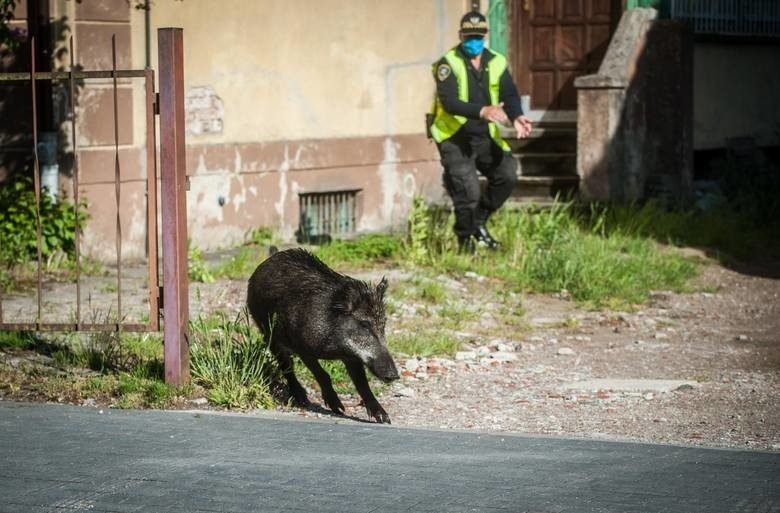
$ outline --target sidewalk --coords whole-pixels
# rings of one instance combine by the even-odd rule
[[[476,511],[546,513],[575,512],[780,512],[780,454],[626,443],[406,429],[344,421],[283,420],[269,415],[232,415],[191,412],[127,411],[0,402],[0,512],[272,512],[459,512]]]

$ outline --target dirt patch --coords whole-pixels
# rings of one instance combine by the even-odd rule
[[[463,341],[459,353],[445,357],[398,357],[404,378],[383,390],[380,400],[395,425],[588,437],[780,451],[780,280],[736,272],[709,264],[695,284],[693,293],[655,292],[649,302],[631,313],[579,308],[562,293],[551,295],[527,295],[500,290],[501,284],[468,272],[465,276],[421,276],[407,269],[380,269],[350,274],[375,281],[385,274],[390,281],[391,303],[387,334],[445,332]],[[191,284],[191,315],[216,311],[236,311],[245,305],[246,282],[225,280],[209,284]],[[455,327],[439,303],[427,303],[410,292],[420,279],[437,281],[447,292],[447,302],[471,311],[465,320]],[[143,306],[145,291],[142,272],[136,273],[138,284],[126,283],[122,288],[138,296],[125,302]],[[368,419],[355,395],[342,397],[349,416]],[[662,380],[680,382],[679,386],[665,387],[645,381],[638,388],[626,385],[627,380]],[[312,416],[323,415],[322,409],[290,410],[282,414]],[[48,287],[50,305],[58,305],[56,284]],[[17,398],[10,386],[0,391],[6,399]],[[583,383],[598,379],[602,385],[595,389]],[[16,310],[23,310],[21,298],[14,297]],[[311,391],[311,400],[320,401],[319,392]],[[12,354],[2,355],[7,368]],[[63,288],[62,299],[71,292]],[[202,407],[202,401],[187,407]]]
[[[463,359],[418,360],[414,372],[409,372],[380,399],[397,425],[561,435],[725,447],[780,450],[780,281],[741,274],[713,265],[706,267],[694,287],[712,291],[680,294],[658,290],[649,302],[633,312],[587,311],[560,297],[529,295],[522,298],[525,327],[485,330],[485,336],[466,336]],[[605,380],[678,380],[686,383],[669,391],[648,385],[648,389],[618,389],[578,390],[574,384],[598,378]],[[485,304],[497,301],[464,279],[464,301]],[[348,405],[349,415],[366,416],[354,401]],[[409,323],[401,314],[387,323]],[[481,318],[482,326],[471,326],[477,332],[492,320]],[[427,328],[421,316],[418,329]]]

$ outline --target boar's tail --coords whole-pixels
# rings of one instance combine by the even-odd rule
[[[269,248],[269,257],[274,255],[274,254],[278,253],[279,250],[278,249],[275,245],[271,245]]]

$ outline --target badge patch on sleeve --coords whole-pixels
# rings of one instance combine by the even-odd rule
[[[451,67],[447,64],[442,63],[438,66],[436,74],[439,81],[443,81],[447,79],[451,74]]]

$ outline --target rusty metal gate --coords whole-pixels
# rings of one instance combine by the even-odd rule
[[[35,40],[31,40],[31,72],[0,73],[0,81],[29,83],[31,92],[33,181],[36,201],[37,261],[37,313],[35,322],[7,322],[3,315],[1,289],[0,294],[0,330],[27,331],[93,331],[136,332],[159,331],[163,316],[165,378],[168,383],[178,385],[189,381],[187,244],[186,217],[186,179],[184,138],[183,31],[178,28],[160,28],[158,32],[158,62],[159,92],[155,92],[155,73],[153,69],[133,70],[116,70],[116,37],[112,37],[112,70],[80,71],[75,69],[72,37],[70,41],[70,71],[54,72],[35,72]],[[82,317],[81,234],[77,220],[75,236],[75,320],[71,323],[47,323],[42,320],[43,298],[43,268],[40,208],[41,200],[41,184],[38,142],[36,83],[40,81],[67,81],[70,98],[70,129],[74,156],[73,169],[73,198],[77,217],[79,200],[79,173],[78,140],[76,136],[75,80],[111,79],[113,94],[114,148],[114,193],[116,204],[116,323],[85,322]],[[148,298],[149,310],[147,323],[124,323],[122,299],[122,234],[120,202],[122,192],[119,153],[119,118],[117,79],[144,79],[146,131],[145,137],[146,159]],[[161,280],[158,265],[158,217],[156,120],[159,116],[160,150],[160,191],[163,262]]]

